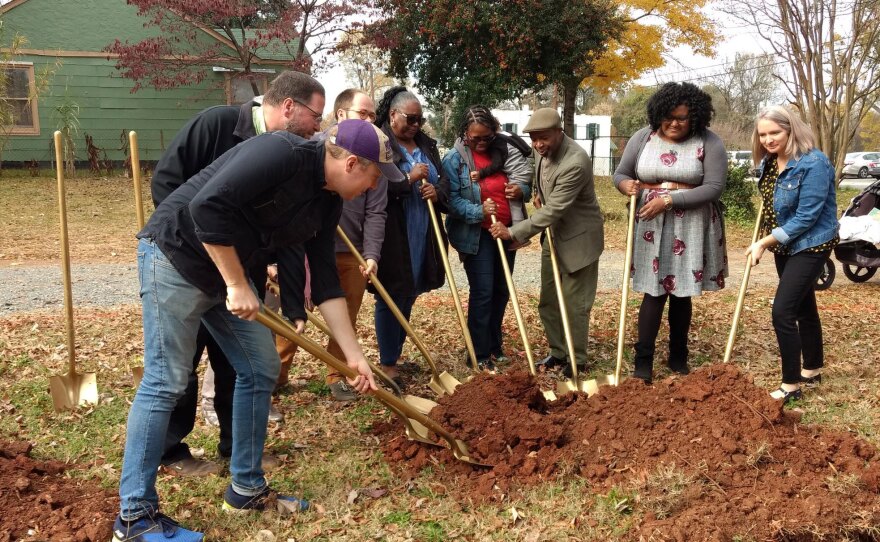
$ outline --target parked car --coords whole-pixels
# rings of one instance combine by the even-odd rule
[[[844,160],[844,167],[842,171],[842,177],[853,176],[860,178],[866,178],[873,177],[880,178],[880,152],[856,152],[852,153],[847,153]]]
[[[752,152],[747,150],[738,150],[736,151],[728,151],[728,162],[730,166],[738,166],[745,165],[752,168]]]

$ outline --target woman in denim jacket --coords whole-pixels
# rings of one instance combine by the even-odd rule
[[[782,385],[770,395],[787,402],[802,398],[801,384],[814,385],[821,382],[821,369],[824,363],[821,325],[817,307],[814,286],[832,249],[839,241],[835,189],[835,171],[826,156],[815,147],[811,129],[794,113],[782,106],[771,106],[758,115],[752,138],[753,158],[758,166],[759,187],[764,211],[760,238],[747,249],[746,254],[752,256],[752,265],[757,265],[765,250],[773,251],[779,282],[772,309],[772,320],[782,360]]]
[[[530,198],[533,169],[521,152],[498,133],[499,124],[487,107],[471,106],[466,111],[461,123],[460,136],[455,145],[443,158],[443,169],[450,182],[449,214],[447,220],[447,229],[450,243],[458,252],[468,277],[470,289],[468,324],[479,369],[494,371],[494,361],[504,361],[501,326],[509,297],[497,244],[490,233],[491,215],[496,214],[497,220],[508,226],[524,217],[524,202]],[[510,246],[510,241],[503,241],[508,266],[513,269],[515,252]]]

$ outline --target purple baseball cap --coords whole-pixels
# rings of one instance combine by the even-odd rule
[[[393,163],[391,145],[389,139],[380,129],[371,123],[360,119],[348,119],[340,122],[336,125],[336,134],[328,137],[329,141],[357,156],[371,161],[377,164],[382,174],[391,182],[401,182],[406,179],[405,174]]]

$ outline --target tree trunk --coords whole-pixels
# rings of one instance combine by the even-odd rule
[[[575,125],[574,118],[576,106],[576,100],[579,84],[579,80],[571,80],[564,82],[563,87],[564,96],[563,101],[563,128],[565,134],[572,138],[575,138]]]

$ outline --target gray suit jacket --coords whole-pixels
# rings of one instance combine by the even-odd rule
[[[561,268],[568,273],[573,273],[597,261],[604,248],[603,220],[595,192],[591,160],[586,152],[566,135],[544,176],[542,172],[545,157],[538,157],[535,170],[537,188],[543,204],[531,217],[513,226],[510,230],[515,240],[524,241],[551,226]]]

